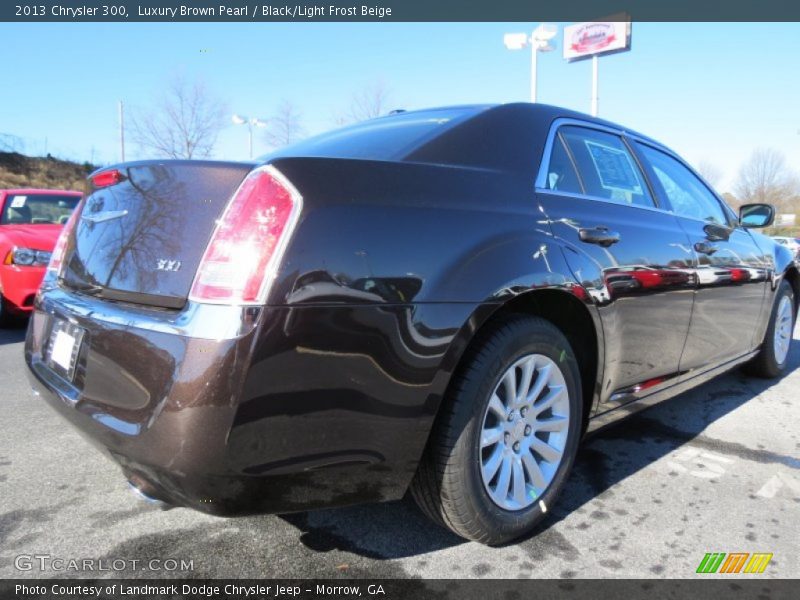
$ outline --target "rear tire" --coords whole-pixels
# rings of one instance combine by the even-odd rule
[[[490,545],[502,544],[527,534],[542,521],[562,490],[573,463],[582,429],[582,403],[579,371],[573,350],[564,336],[554,325],[544,319],[519,315],[504,318],[481,332],[452,381],[411,487],[412,496],[425,514],[462,537]]]
[[[791,284],[784,279],[777,290],[768,328],[759,353],[744,367],[745,373],[764,378],[774,378],[783,373],[787,365],[796,317],[794,294]]]

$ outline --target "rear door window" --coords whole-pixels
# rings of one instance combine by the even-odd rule
[[[623,204],[650,207],[655,205],[642,174],[636,161],[625,144],[619,136],[610,133],[582,127],[564,126],[559,131],[573,158],[587,195]]]

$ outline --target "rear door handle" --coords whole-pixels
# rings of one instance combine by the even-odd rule
[[[698,242],[694,244],[694,249],[699,253],[711,255],[718,251],[718,247],[714,245],[707,242]]]
[[[620,241],[620,234],[616,232],[610,231],[607,227],[600,226],[592,228],[583,228],[579,229],[579,237],[582,242],[596,244],[604,247],[608,247]]]

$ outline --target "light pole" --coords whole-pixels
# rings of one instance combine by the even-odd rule
[[[540,52],[548,52],[554,50],[555,46],[549,42],[557,35],[557,27],[551,24],[543,23],[538,26],[532,33],[530,37],[525,33],[509,33],[504,35],[504,43],[507,49],[512,50],[520,50],[527,47],[531,47],[531,67],[530,96],[532,104],[537,101],[537,54]]]
[[[599,64],[598,55],[592,55],[592,86],[591,109],[591,115],[597,118],[599,110],[599,99],[598,82],[599,74],[598,76]]]
[[[249,158],[253,159],[253,128],[256,127],[262,128],[267,126],[267,122],[261,119],[255,118],[251,118],[234,114],[232,117],[232,122],[236,125],[248,125],[248,140]]]

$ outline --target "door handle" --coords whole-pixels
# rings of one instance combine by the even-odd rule
[[[616,232],[610,231],[607,227],[600,226],[592,228],[583,228],[579,229],[579,239],[583,242],[588,243],[597,244],[603,247],[608,247],[620,241],[620,234]]]
[[[714,245],[707,242],[698,242],[694,244],[694,249],[699,253],[711,255],[718,251],[718,247]]]

